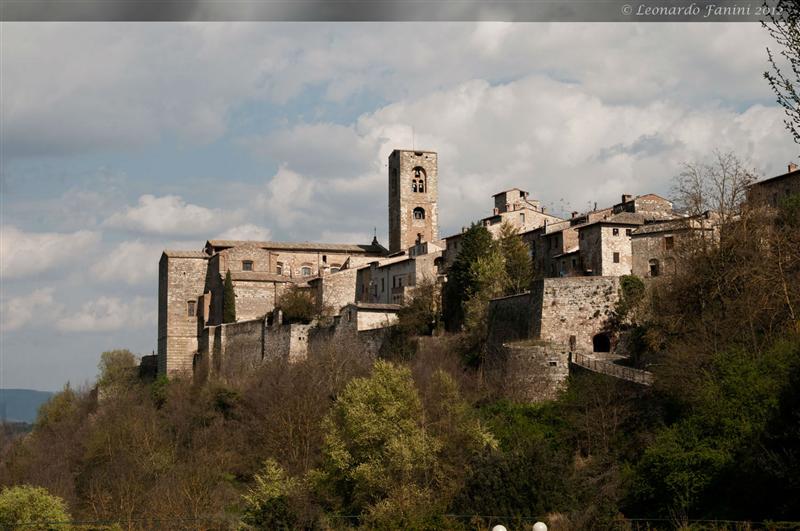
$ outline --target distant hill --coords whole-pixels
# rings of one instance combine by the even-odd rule
[[[53,392],[48,392],[25,389],[0,389],[0,419],[4,419],[9,422],[14,421],[32,423],[36,418],[38,408],[52,396]]]

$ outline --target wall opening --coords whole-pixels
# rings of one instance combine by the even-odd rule
[[[649,267],[650,275],[651,277],[655,277],[659,276],[660,272],[659,261],[656,259],[653,259],[649,260]]]
[[[413,218],[416,220],[424,220],[425,218],[425,211],[422,207],[418,207],[413,209]]]
[[[605,333],[601,333],[596,335],[592,338],[594,352],[610,352],[611,348],[611,343],[609,335]]]

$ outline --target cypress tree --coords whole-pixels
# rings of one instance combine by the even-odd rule
[[[223,323],[231,323],[236,321],[236,314],[235,295],[233,287],[232,279],[230,270],[228,270],[225,277],[223,295]]]

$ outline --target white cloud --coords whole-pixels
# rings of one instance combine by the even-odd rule
[[[94,332],[113,331],[123,329],[154,329],[157,321],[157,312],[156,301],[150,298],[136,297],[127,302],[118,298],[102,296],[94,300],[85,303],[76,312],[63,316],[56,321],[56,326],[59,330],[67,332]]]
[[[49,322],[62,311],[63,305],[56,301],[53,296],[54,291],[52,287],[35,289],[32,293],[21,296],[10,298],[2,304],[2,332],[7,332],[19,329],[36,322]]]
[[[243,224],[231,228],[219,234],[215,239],[238,240],[269,241],[272,239],[272,233],[270,229],[252,224]]]
[[[123,213],[115,213],[104,222],[105,226],[138,232],[154,234],[197,235],[203,235],[216,230],[225,223],[226,219],[239,216],[239,212],[224,212],[220,209],[213,209],[186,203],[180,196],[170,195],[159,197],[147,194],[140,197],[136,206],[128,206]]]
[[[5,278],[16,278],[33,276],[58,267],[69,269],[73,261],[96,246],[100,238],[100,233],[85,230],[69,233],[43,232],[26,232],[10,225],[2,225],[0,229],[0,277]]]
[[[261,209],[265,215],[279,226],[284,227],[289,227],[305,214],[303,210],[312,205],[312,199],[314,188],[314,183],[302,175],[282,165],[266,186],[266,190],[260,194],[255,199],[256,208]]]
[[[99,279],[105,281],[112,281],[121,280],[129,284],[151,283],[157,278],[159,257],[163,249],[163,245],[144,243],[138,240],[122,242],[109,252],[92,267],[91,271]]]

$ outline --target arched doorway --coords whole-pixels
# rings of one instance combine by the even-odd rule
[[[611,348],[611,343],[609,335],[605,333],[595,334],[592,339],[593,343],[593,352],[610,352]]]

